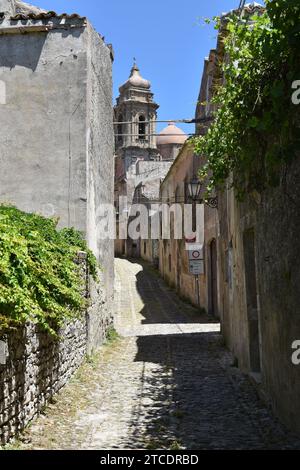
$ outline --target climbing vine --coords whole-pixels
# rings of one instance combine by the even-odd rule
[[[89,269],[95,280],[97,276],[97,262],[91,251],[87,248],[86,243],[79,232],[72,228],[68,229],[57,230],[57,220],[45,218],[35,214],[27,214],[13,207],[0,205],[0,335],[18,327],[29,321],[38,324],[52,335],[56,335],[57,330],[66,319],[79,315],[85,303],[82,293],[83,287],[83,281],[79,266],[75,261],[77,257],[78,251],[86,251]]]
[[[241,16],[234,14],[216,21],[216,27],[220,32],[220,41],[225,51],[221,71],[225,80],[215,87],[213,102],[217,105],[214,120],[206,135],[195,138],[194,143],[196,153],[205,156],[205,164],[201,171],[200,177],[208,182],[208,190],[224,187],[225,182],[232,171],[234,176],[233,185],[237,188],[237,196],[242,196],[247,191],[262,190],[268,186],[276,186],[279,182],[280,170],[294,158],[300,147],[299,108],[292,103],[292,83],[300,79],[300,0],[266,0],[266,9],[253,16]]]

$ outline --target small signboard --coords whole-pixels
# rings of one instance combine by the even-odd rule
[[[203,260],[203,252],[202,248],[198,249],[189,250],[189,260],[193,261],[193,260],[197,261],[198,260]]]
[[[198,250],[196,249],[201,250],[203,248],[203,244],[199,243],[194,243],[194,242],[192,243],[186,243],[186,249],[187,251]]]
[[[199,275],[204,274],[204,261],[203,259],[199,259],[197,260],[189,260],[189,270],[191,274],[196,276]]]
[[[203,253],[203,245],[198,243],[189,243],[191,244],[186,244],[186,250],[188,251],[189,255],[189,259],[202,259],[204,258]]]

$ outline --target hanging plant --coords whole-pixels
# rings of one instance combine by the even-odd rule
[[[206,135],[194,138],[195,153],[205,156],[205,162],[199,177],[208,182],[208,190],[215,188],[223,188],[229,176],[233,172],[233,182],[237,196],[243,196],[245,192],[255,189],[260,191],[269,186],[276,186],[279,182],[280,170],[296,156],[300,148],[299,109],[292,101],[293,85],[300,77],[300,4],[298,0],[266,0],[266,7],[260,14],[241,16],[234,14],[216,21],[216,28],[220,30],[219,44],[224,43],[224,55],[221,66],[223,78],[222,83],[215,91],[213,101],[217,106],[217,110],[214,114],[214,120]]]
[[[75,262],[79,250],[87,252],[87,262],[89,270],[92,276],[97,280],[97,262],[80,233],[74,229],[67,229],[57,230],[57,220],[45,218],[35,214],[27,214],[15,208],[0,205],[0,334],[19,327],[29,321],[39,325],[45,330],[54,335],[67,318],[71,318],[79,315],[85,305],[85,300],[83,296],[83,280],[80,266]]]

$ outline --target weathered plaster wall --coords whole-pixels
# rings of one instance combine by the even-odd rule
[[[174,239],[174,235],[171,230],[171,240],[161,240],[159,244],[159,269],[162,276],[171,286],[175,287],[180,295],[196,306],[198,302],[197,287],[195,277],[189,271],[189,264],[188,253],[186,249],[185,237],[179,240]],[[191,203],[187,199],[185,183],[191,181],[196,174],[201,163],[200,158],[196,157],[192,147],[187,143],[181,150],[177,158],[173,163],[168,173],[161,186],[161,198],[164,203],[174,204],[175,202],[182,204]],[[208,310],[208,305],[206,279],[206,273],[199,276],[199,287],[200,307]],[[204,228],[202,223],[202,234],[204,237]],[[206,214],[203,210],[202,214]]]
[[[223,332],[230,348],[234,354],[238,359],[239,366],[244,370],[249,368],[249,339],[248,330],[247,309],[245,291],[245,271],[243,251],[243,231],[240,227],[241,213],[241,206],[237,203],[233,189],[219,195],[219,211],[220,229],[219,252],[219,259],[218,268],[220,279],[220,297],[222,325]],[[224,256],[224,253],[231,249],[232,255],[232,262],[228,265],[229,259]]]
[[[92,304],[89,310],[89,327],[90,347],[95,347],[102,342],[107,326],[112,323],[114,278],[114,238],[102,239],[100,229],[100,217],[99,210],[101,206],[105,204],[113,206],[114,200],[114,140],[112,94],[112,66],[111,51],[88,23],[84,36],[85,48],[87,52],[87,134],[86,162],[87,190],[87,237],[89,245],[97,256],[102,269],[100,273],[100,284],[104,289],[100,289],[96,286],[91,286],[91,298]],[[102,316],[99,324],[99,314]]]
[[[300,195],[300,162],[298,158],[290,167],[287,173],[283,177],[281,186],[250,198],[243,204],[237,203],[232,192],[224,196],[227,202],[227,210],[223,203],[221,215],[221,229],[227,213],[228,232],[226,244],[221,230],[223,247],[232,241],[232,282],[231,287],[222,274],[222,298],[226,300],[222,304],[222,320],[225,339],[237,358],[240,367],[247,372],[252,372],[250,357],[251,343],[248,303],[246,292],[245,261],[245,249],[243,243],[243,234],[250,229],[254,229],[257,295],[258,306],[259,342],[262,388],[278,416],[287,426],[300,433],[300,367],[292,363],[292,343],[300,338],[300,318],[299,297],[300,269],[298,261],[300,249],[299,235],[300,225],[299,209]],[[220,272],[224,272],[220,264]]]
[[[60,217],[60,226],[73,226],[85,232],[86,226],[86,125],[86,106],[87,56],[83,41],[83,29],[45,32],[24,35],[18,34],[0,35],[0,80],[6,84],[6,103],[0,105],[0,137],[1,141],[0,162],[1,167],[0,180],[0,200],[13,203],[21,209]]]
[[[163,145],[157,145],[158,150],[163,160],[165,160],[174,161],[177,157],[182,147],[182,144],[165,144]]]

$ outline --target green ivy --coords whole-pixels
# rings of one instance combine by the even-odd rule
[[[217,110],[214,114],[214,120],[206,135],[194,139],[195,150],[197,154],[205,156],[205,163],[199,176],[208,183],[208,190],[215,188],[223,188],[228,177],[233,171],[234,179],[233,184],[237,190],[237,195],[242,196],[247,191],[264,189],[278,184],[280,172],[300,151],[299,107],[292,104],[292,82],[300,79],[300,0],[266,0],[266,9],[261,14],[250,17],[240,17],[236,14],[229,15],[226,19],[218,20],[216,28],[220,29],[219,44],[223,44],[224,56],[221,73],[225,79],[222,85],[216,85],[213,102],[217,104]]]
[[[80,267],[76,262],[78,251],[87,251],[87,260],[90,273],[97,281],[97,260],[88,248],[81,234],[73,228],[57,230],[57,220],[45,218],[39,215],[25,213],[13,207],[0,205],[0,335],[19,327],[29,321],[39,325],[45,330],[54,335],[67,318],[71,318],[79,315],[85,305],[85,300],[82,294],[84,287]]]

